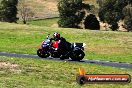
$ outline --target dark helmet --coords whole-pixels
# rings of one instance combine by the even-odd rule
[[[56,39],[60,38],[60,34],[56,32],[53,34],[53,37]]]

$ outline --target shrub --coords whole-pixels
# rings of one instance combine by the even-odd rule
[[[98,20],[97,19],[95,15],[91,14],[87,16],[84,22],[85,28],[88,29],[95,30],[99,30],[100,29],[100,25]]]
[[[103,2],[103,6],[101,3],[100,7],[98,15],[99,15],[100,21],[106,22],[107,23],[111,25],[111,29],[114,31],[116,31],[118,28],[118,24],[119,20],[124,19],[124,14],[122,12],[123,8],[128,4],[127,0],[105,0],[107,1]]]
[[[58,23],[60,27],[69,28],[79,28],[79,26],[78,26],[82,20],[85,15],[85,13],[86,12],[82,11],[83,5],[82,0],[60,0],[60,2],[58,4],[59,13],[61,14],[59,14],[60,20],[59,19]]]
[[[1,1],[0,14],[0,21],[11,22],[16,22],[18,18],[17,17],[17,7],[16,7],[18,3],[18,0],[3,0]]]

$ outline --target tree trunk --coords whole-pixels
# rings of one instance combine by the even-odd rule
[[[26,24],[26,22],[27,21],[23,20],[23,23]]]

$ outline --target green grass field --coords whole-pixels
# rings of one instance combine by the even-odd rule
[[[103,31],[93,31],[80,29],[60,28],[54,28],[42,26],[27,25],[17,24],[4,23],[0,23],[0,52],[22,53],[29,54],[36,54],[36,51],[39,46],[48,33],[52,34],[57,31],[58,32],[70,42],[82,42],[87,44],[85,48],[85,52],[86,54],[85,59],[100,60],[118,61],[123,62],[127,62],[132,63],[132,33],[130,32],[121,32]]]
[[[128,84],[88,84],[81,86],[76,83],[76,74],[78,74],[78,71],[79,67],[83,67],[87,72],[89,74],[128,74],[132,75],[132,70],[126,69],[121,69],[104,66],[95,65],[91,64],[80,63],[76,62],[75,63],[69,62],[54,61],[50,60],[34,59],[14,58],[0,57],[0,88],[103,88],[131,88],[132,84],[132,83]]]
[[[36,20],[28,21],[28,25],[29,24],[40,26],[43,26],[52,27],[55,23],[56,25],[59,18],[50,18],[48,19],[40,20]]]

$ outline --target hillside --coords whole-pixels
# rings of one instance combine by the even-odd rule
[[[132,63],[131,56],[132,58],[132,33],[130,32],[122,32],[104,31],[94,31],[79,29],[62,28],[58,28],[42,26],[35,26],[35,22],[34,25],[26,25],[16,24],[4,23],[0,23],[0,42],[1,40],[0,47],[0,52],[6,52],[32,54],[36,54],[36,51],[39,46],[47,34],[52,34],[57,31],[58,32],[70,42],[82,42],[87,44],[87,46],[85,48],[85,52],[86,54],[85,59],[104,60],[110,61],[114,61],[127,62]],[[49,21],[46,21],[47,25]],[[37,24],[39,24],[38,22]]]
[[[54,16],[57,17],[58,16],[58,12],[57,5],[59,0],[27,0],[26,2],[31,8],[32,6],[32,11],[33,11],[35,15],[33,16],[37,17],[42,18],[45,17],[43,18],[54,17]],[[84,0],[85,3],[89,3],[94,4],[96,3],[96,0]]]

